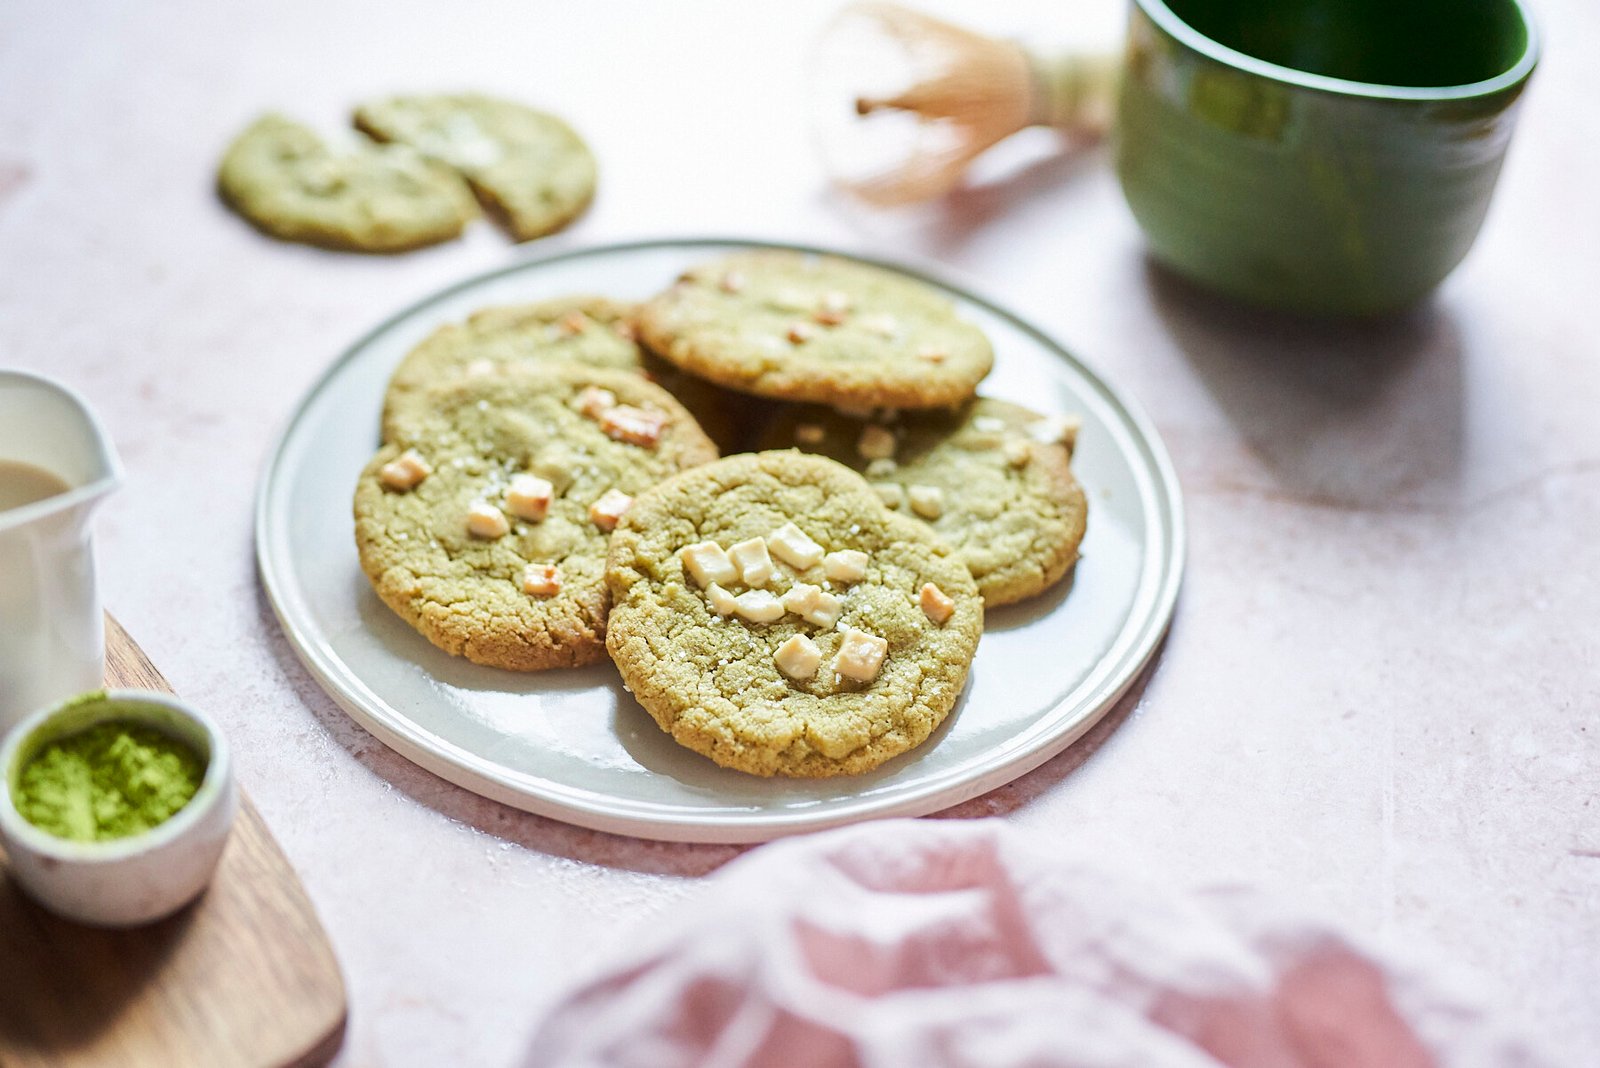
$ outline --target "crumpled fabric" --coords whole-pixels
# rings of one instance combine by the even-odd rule
[[[526,1066],[884,1068],[1530,1068],[1554,1065],[1524,1039],[1500,1025],[1484,1000],[1456,990],[1450,974],[1387,957],[1296,906],[1240,886],[1183,889],[996,821],[893,820],[789,840],[759,848],[720,870],[697,896],[652,923],[594,978],[558,1000],[535,1028]]]

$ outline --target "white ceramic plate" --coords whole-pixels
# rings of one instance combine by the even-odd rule
[[[485,305],[591,292],[640,299],[661,289],[686,267],[749,244],[723,240],[675,240],[598,247],[531,260],[466,281],[400,313],[353,345],[308,393],[269,459],[257,501],[257,548],[261,579],[291,644],[328,693],[359,723],[412,761],[469,790],[523,809],[591,828],[668,840],[748,842],[874,817],[928,813],[984,793],[1032,769],[1079,738],[1112,706],[1152,656],[1171,617],[1183,564],[1183,524],[1178,485],[1165,451],[1147,421],[1129,402],[1047,336],[1001,308],[926,275],[908,271],[947,293],[993,340],[998,358],[984,393],[1084,419],[1074,467],[1090,498],[1088,530],[1074,579],[1042,597],[990,613],[966,693],[929,742],[866,775],[815,781],[765,780],[722,768],[675,744],[625,692],[612,664],[524,675],[481,667],[438,651],[381,603],[360,571],[349,507],[357,475],[377,446],[376,429],[386,380],[401,357],[429,331]]]

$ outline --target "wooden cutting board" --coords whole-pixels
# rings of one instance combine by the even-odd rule
[[[57,918],[27,900],[9,879],[0,853],[0,1068],[104,1066],[151,1068],[320,1065],[330,1060],[342,1042],[346,1016],[345,991],[337,961],[299,880],[252,804],[242,795],[238,818],[211,886],[197,902],[160,923],[127,931],[100,931]],[[165,680],[117,623],[108,617],[106,686],[172,691]]]

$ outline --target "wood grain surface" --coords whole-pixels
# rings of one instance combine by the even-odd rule
[[[0,854],[0,1067],[11,1068],[98,1066],[145,1068],[318,1065],[330,1060],[341,1044],[347,1012],[342,975],[322,927],[294,872],[250,801],[241,795],[240,813],[212,884],[197,902],[157,924],[125,931],[99,930],[58,919],[27,900],[9,879]],[[117,623],[107,617],[107,686],[172,691],[165,680]]]

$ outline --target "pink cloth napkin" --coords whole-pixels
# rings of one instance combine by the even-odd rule
[[[725,867],[695,899],[655,921],[597,978],[560,999],[535,1029],[527,1066],[822,1066],[1022,1068],[1504,1068],[1550,1064],[1519,1038],[1500,1029],[1483,1003],[1452,990],[1452,981],[1381,954],[1289,904],[1238,887],[1178,891],[1000,823],[896,819],[768,845]]]

